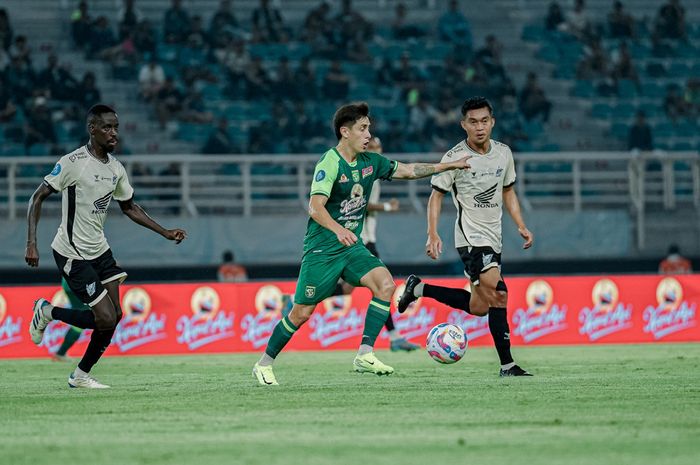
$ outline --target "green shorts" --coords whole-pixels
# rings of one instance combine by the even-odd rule
[[[316,304],[333,295],[339,278],[354,286],[360,286],[360,279],[373,269],[379,267],[385,267],[384,263],[378,258],[371,254],[361,243],[350,247],[338,254],[329,255],[308,253],[303,259],[296,287],[294,302],[299,304],[306,305]]]

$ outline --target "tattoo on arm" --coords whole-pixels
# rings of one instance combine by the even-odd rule
[[[435,174],[436,170],[435,166],[433,164],[419,163],[414,163],[413,166],[414,178],[421,178],[429,176]]]

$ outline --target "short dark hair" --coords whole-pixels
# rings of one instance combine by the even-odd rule
[[[340,140],[342,136],[340,130],[344,126],[353,125],[358,120],[364,117],[369,117],[369,105],[365,102],[357,102],[341,106],[335,113],[333,119],[333,125],[337,139]]]
[[[468,111],[483,108],[488,108],[490,114],[493,114],[493,108],[489,100],[484,97],[476,96],[466,99],[462,106],[461,111],[462,116],[465,117]]]
[[[669,255],[676,254],[680,254],[680,249],[678,245],[676,244],[672,244],[669,246],[668,253]]]
[[[102,115],[106,113],[116,113],[116,111],[111,107],[107,105],[103,104],[95,104],[88,110],[87,117],[87,124],[93,124],[97,118],[101,118]]]
[[[227,250],[223,252],[222,257],[222,261],[225,262],[233,262],[234,260],[234,255],[232,251],[231,250]]]

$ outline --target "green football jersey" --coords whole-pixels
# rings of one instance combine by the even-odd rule
[[[328,200],[325,206],[332,218],[344,227],[354,232],[358,238],[357,246],[361,244],[359,239],[363,227],[367,206],[373,183],[377,179],[390,180],[397,168],[398,162],[388,159],[377,153],[365,152],[358,154],[356,160],[350,164],[340,155],[336,149],[332,148],[325,153],[316,165],[310,195],[327,195]],[[343,251],[346,247],[338,241],[336,235],[310,218],[308,222],[304,243],[304,256],[308,253],[319,253],[330,254]]]

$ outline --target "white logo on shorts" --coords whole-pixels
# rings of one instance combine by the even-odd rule
[[[482,258],[483,264],[484,267],[491,263],[493,256],[493,254],[484,254]]]
[[[315,296],[315,292],[316,290],[315,286],[306,286],[305,291],[305,295],[307,298],[311,298]]]
[[[86,290],[89,296],[93,296],[95,294],[96,288],[96,284],[94,281],[93,283],[86,285]]]

